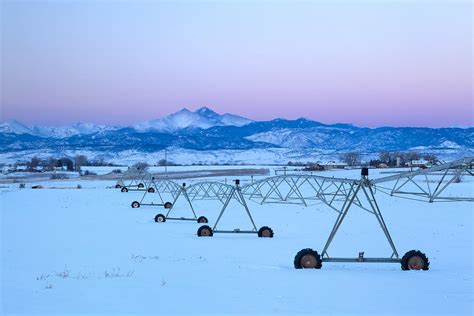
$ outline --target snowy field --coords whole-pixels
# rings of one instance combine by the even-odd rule
[[[192,163],[201,164],[243,164],[258,165],[263,163],[270,164],[286,164],[290,161],[303,163],[312,162],[340,161],[341,152],[336,150],[326,150],[311,148],[300,148],[296,149],[284,148],[259,148],[244,150],[221,149],[217,150],[197,150],[178,148],[171,148],[166,151],[145,152],[136,150],[113,151],[73,150],[62,150],[56,148],[54,149],[10,151],[0,152],[0,162],[7,164],[13,164],[19,161],[27,162],[36,157],[43,159],[66,157],[74,157],[78,155],[85,155],[91,160],[102,159],[107,162],[119,165],[131,165],[135,163],[145,161],[152,165],[157,163],[166,157],[169,161],[183,165]],[[409,150],[430,154],[435,154],[440,160],[450,161],[467,156],[474,156],[474,148],[438,148],[432,149],[425,147],[416,147]],[[361,152],[363,160],[378,159],[378,154],[367,152]]]
[[[42,190],[25,189],[18,189],[17,185],[4,185],[0,188],[1,216],[1,311],[4,315],[19,314],[66,315],[75,314],[167,314],[230,314],[267,315],[272,314],[369,315],[471,315],[473,311],[473,205],[467,202],[445,203],[425,203],[390,197],[377,193],[377,199],[400,255],[412,249],[419,249],[427,254],[431,262],[429,271],[402,271],[399,264],[363,263],[323,263],[322,270],[296,270],[293,266],[294,255],[300,250],[309,247],[321,251],[336,217],[335,212],[320,204],[309,206],[248,203],[257,226],[270,226],[275,232],[274,239],[260,238],[254,235],[218,234],[211,238],[198,238],[195,233],[200,225],[194,222],[169,221],[156,224],[153,219],[157,213],[165,213],[162,207],[143,207],[132,210],[130,203],[141,198],[141,192],[122,193],[110,188],[115,182],[74,180],[43,183]],[[360,251],[365,251],[367,257],[390,256],[391,251],[374,216],[355,208],[348,215],[330,250],[330,255],[356,257]],[[242,208],[234,201],[222,219],[222,229],[250,229],[251,225]],[[214,224],[221,206],[217,201],[194,201],[196,214],[205,216]],[[474,197],[474,182],[464,177],[461,183],[453,184],[456,192]],[[359,178],[360,170],[319,172],[325,176]],[[189,208],[181,199],[173,210],[175,216],[189,216]],[[379,172],[396,172],[392,170],[370,170],[372,178],[387,175]],[[80,183],[83,189],[75,189]]]
[[[218,165],[208,165],[202,166],[196,165],[194,166],[166,166],[166,170],[164,166],[152,166],[148,167],[147,171],[151,173],[164,173],[165,171],[170,172],[182,172],[186,171],[209,170],[223,170],[244,169],[248,168],[251,169],[260,168],[277,169],[281,169],[281,166],[272,166],[238,165],[230,165],[226,166]],[[124,172],[129,168],[124,166],[118,167],[112,167],[106,166],[102,167],[90,166],[84,166],[80,168],[83,172],[87,170],[95,173],[101,175],[109,173],[114,170],[119,169]]]

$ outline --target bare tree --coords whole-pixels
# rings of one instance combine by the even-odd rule
[[[41,162],[42,161],[38,158],[37,157],[33,157],[30,162],[27,163],[27,166],[30,168],[37,168]]]
[[[58,161],[52,157],[50,157],[42,162],[43,166],[43,171],[49,171],[54,170]]]
[[[360,154],[357,152],[347,152],[340,156],[340,159],[344,162],[348,164],[346,165],[352,166],[359,165],[361,161],[360,160]]]
[[[164,166],[169,165],[169,162],[167,160],[163,159],[162,159],[158,161],[158,165],[160,166]]]
[[[411,161],[418,160],[422,157],[421,156],[419,153],[412,151],[410,152],[408,152],[403,155],[404,159],[404,160],[406,163],[410,163]]]
[[[56,165],[58,167],[66,167],[68,171],[74,171],[74,165],[73,161],[70,158],[64,157],[59,160],[58,161]]]
[[[87,156],[83,155],[76,155],[75,158],[75,170],[77,171],[81,170],[81,166],[87,165],[88,164],[88,160]]]
[[[400,159],[400,163],[403,164],[404,162],[404,157],[405,157],[402,153],[398,152],[380,151],[382,152],[379,152],[379,161],[389,166],[393,166],[397,165],[397,161],[398,157]]]
[[[380,151],[379,156],[379,160],[384,163],[388,165],[389,165],[390,161],[392,160],[392,156],[390,152],[386,151]]]
[[[433,164],[438,162],[438,159],[436,155],[432,154],[424,154],[422,158],[427,161]]]

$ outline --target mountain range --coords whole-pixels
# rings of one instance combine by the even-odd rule
[[[242,126],[254,121],[240,116],[227,113],[220,115],[205,106],[193,112],[185,108],[177,112],[159,119],[152,120],[139,123],[126,127],[142,133],[149,132],[153,132],[174,133],[186,128],[197,129],[205,129],[216,126]],[[93,134],[99,132],[111,131],[126,128],[123,126],[113,126],[97,125],[90,123],[80,123],[59,127],[54,127],[31,125],[24,124],[15,120],[0,123],[0,133],[21,134],[27,134],[35,136],[50,138],[65,138],[77,135],[84,135]]]
[[[0,153],[48,149],[53,150],[86,150],[104,152],[119,152],[127,150],[135,150],[145,152],[151,152],[170,147],[197,150],[209,150],[236,149],[240,150],[274,148],[330,150],[340,152],[356,150],[367,153],[374,153],[384,150],[398,151],[413,150],[448,150],[461,152],[465,149],[474,149],[474,128],[430,128],[408,127],[388,127],[372,128],[358,127],[348,124],[325,124],[303,118],[294,120],[276,119],[269,121],[255,121],[229,113],[221,115],[205,106],[193,112],[186,108],[165,117],[128,126],[109,126],[79,123],[73,125],[61,127],[31,126],[16,121],[0,122]]]

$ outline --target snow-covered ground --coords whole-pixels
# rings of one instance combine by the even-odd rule
[[[186,166],[193,165],[259,165],[263,163],[270,165],[285,165],[289,162],[308,163],[323,163],[331,161],[340,161],[341,152],[333,150],[325,150],[314,148],[299,148],[295,149],[283,148],[269,148],[241,150],[224,149],[220,150],[197,150],[178,148],[169,148],[165,154],[165,150],[150,152],[146,152],[135,150],[129,150],[105,152],[88,150],[28,150],[5,152],[0,153],[0,163],[7,165],[12,165],[18,162],[28,162],[34,157],[45,159],[67,157],[74,157],[78,155],[85,155],[90,160],[101,160],[121,166],[130,166],[139,162],[145,162],[152,166],[158,165],[159,161],[166,158],[170,162]],[[474,157],[474,149],[469,148],[457,149],[449,149],[449,148],[434,150],[427,148],[416,148],[417,151],[428,154],[434,154],[442,161],[450,161],[466,157]],[[379,153],[361,152],[361,160],[367,162],[372,159],[378,159]]]
[[[1,313],[6,314],[131,314],[247,314],[394,315],[470,315],[473,311],[473,204],[467,202],[445,203],[426,203],[393,198],[377,193],[376,195],[389,229],[401,255],[410,249],[419,249],[427,254],[431,262],[429,271],[402,271],[399,264],[378,264],[324,263],[322,270],[295,270],[292,264],[296,251],[309,247],[321,251],[337,214],[323,205],[304,206],[248,203],[258,227],[268,225],[276,232],[273,239],[258,238],[252,235],[218,234],[211,238],[198,238],[196,234],[199,224],[192,222],[169,221],[159,224],[152,221],[155,214],[165,211],[159,207],[132,209],[129,204],[143,195],[138,192],[121,193],[111,188],[116,182],[75,180],[42,183],[46,189],[18,189],[16,185],[4,185],[0,190],[1,214]],[[331,255],[356,257],[359,251],[365,251],[367,257],[390,256],[391,252],[374,217],[355,208],[347,217],[331,248]],[[223,228],[252,228],[242,208],[234,201],[222,219]],[[212,225],[222,205],[215,201],[194,201],[196,212],[209,218]],[[473,179],[464,179],[454,187],[457,192],[472,196],[474,191]],[[318,173],[327,176],[359,178],[359,169]],[[189,215],[187,205],[181,199],[172,210],[176,216]],[[396,170],[371,170],[371,177],[380,177]],[[75,189],[80,183],[83,189]]]
[[[147,171],[151,173],[177,172],[189,171],[206,170],[221,170],[244,169],[254,169],[258,168],[277,169],[281,169],[281,166],[267,166],[245,165],[232,165],[224,166],[214,165],[210,165],[202,166],[196,165],[194,166],[166,166],[166,170],[164,166],[152,166],[148,167]],[[114,170],[119,169],[123,172],[127,170],[128,167],[120,166],[122,167],[115,167],[103,166],[99,167],[93,166],[85,166],[81,167],[82,172],[87,170],[96,173],[97,175],[101,175],[109,173]]]
[[[165,157],[165,151],[146,152],[135,150],[126,150],[118,152],[102,152],[86,150],[65,150],[61,151],[55,150],[30,150],[0,153],[0,161],[6,164],[13,164],[19,161],[24,162],[31,160],[31,158],[36,157],[43,159],[47,159],[51,157],[73,157],[77,155],[86,155],[90,160],[98,159],[102,159],[107,162],[119,165],[132,165],[138,162],[146,162],[150,165],[154,165],[166,157],[168,160],[178,164],[190,165],[191,164],[261,164],[263,160],[269,164],[285,164],[289,161],[298,161],[302,162],[313,161],[323,161],[338,160],[340,152],[315,149],[300,149],[296,150],[281,148],[252,149],[246,150],[208,150],[204,151],[178,148],[169,148]]]

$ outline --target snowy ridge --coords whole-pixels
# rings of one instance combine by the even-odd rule
[[[193,112],[187,109],[183,109],[175,113],[157,120],[151,120],[128,127],[118,127],[79,123],[62,127],[29,126],[16,121],[0,123],[0,152],[11,152],[53,150],[86,150],[95,152],[115,154],[129,150],[138,150],[143,153],[152,153],[168,148],[178,148],[203,151],[232,150],[243,150],[281,148],[298,151],[311,150],[333,151],[338,153],[352,151],[370,154],[382,151],[405,151],[410,150],[438,152],[457,152],[461,157],[463,152],[474,148],[474,128],[426,128],[396,127],[362,128],[347,124],[333,124],[329,125],[303,118],[294,120],[276,119],[269,121],[254,121],[232,114],[219,114],[208,108],[204,107]]]
[[[11,121],[1,122],[0,125],[0,132],[3,133],[23,134],[30,133],[31,135],[32,131],[31,128],[22,123],[19,122],[15,120],[9,120]]]
[[[193,112],[185,108],[177,112],[159,119],[143,122],[132,126],[134,129],[140,132],[154,131],[163,132],[175,132],[182,129],[189,128],[197,128],[206,129],[215,126],[227,126],[231,125],[236,126],[242,126],[253,121],[236,115],[226,113],[226,114],[221,115],[213,111],[206,107],[203,107]]]
[[[55,127],[39,126],[35,125],[29,126],[25,124],[19,122],[15,120],[0,123],[0,133],[19,134],[30,134],[30,135],[48,138],[48,137],[55,138],[63,138],[70,137],[76,135],[86,135],[95,133],[100,132],[112,130],[116,129],[118,127],[113,127],[101,125],[97,125],[90,123],[76,123],[72,125],[67,126]]]
[[[151,120],[136,124],[129,127],[138,132],[154,132],[173,133],[185,129],[205,129],[216,126],[242,126],[252,122],[252,120],[237,115],[226,113],[221,115],[206,107],[203,107],[193,112],[185,108],[177,112],[159,119]],[[87,135],[100,132],[117,130],[123,127],[118,126],[111,126],[97,125],[90,123],[78,123],[71,125],[57,127],[30,125],[32,126],[13,120],[0,123],[0,133],[21,134],[28,134],[41,137],[61,138],[65,138],[77,135]]]
[[[331,138],[333,134],[338,129],[330,129],[330,133],[328,133],[328,129],[323,127],[312,129],[281,129],[255,134],[245,138],[257,142],[264,142],[287,148],[307,148],[320,146]]]

